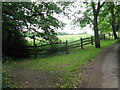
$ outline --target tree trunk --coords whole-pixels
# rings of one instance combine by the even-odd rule
[[[114,39],[118,39],[115,29],[114,25],[112,25],[113,32],[114,38]]]
[[[102,3],[102,6],[100,6],[100,2],[98,2],[98,6],[96,10],[95,7],[95,3],[93,2],[92,1],[92,5],[94,17],[93,26],[94,24],[94,30],[95,42],[95,46],[96,48],[100,48],[101,47],[100,44],[100,39],[98,31],[98,24],[97,19],[99,12],[100,8],[104,5]]]
[[[100,39],[98,31],[98,24],[97,19],[97,15],[98,14],[94,13],[94,29],[95,41],[95,46],[96,48],[100,48],[101,47],[100,44]]]
[[[115,19],[116,18],[114,12],[114,3],[112,3],[111,7],[110,5],[110,10],[112,18],[112,24],[111,22],[113,34],[114,35],[114,39],[118,39],[116,32]]]

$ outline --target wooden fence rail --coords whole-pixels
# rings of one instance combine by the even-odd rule
[[[69,43],[66,39],[66,42],[54,43],[51,45],[52,44],[46,44],[38,46],[35,44],[35,39],[34,42],[34,46],[28,46],[28,48],[32,53],[29,54],[34,55],[35,58],[37,58],[37,55],[42,55],[42,52],[46,52],[50,50],[53,44],[54,45],[56,45],[56,49],[61,50],[59,49],[63,49],[66,53],[67,54],[69,54],[69,49],[80,47],[82,48],[80,49],[84,49],[84,45],[85,46],[90,44],[93,45],[95,41],[94,38],[94,36],[90,36],[92,37],[82,38],[81,38],[77,40],[70,42]],[[106,35],[104,34],[99,38],[102,40],[106,40]],[[110,40],[110,36],[109,34],[109,38]],[[45,47],[47,48],[44,48]]]

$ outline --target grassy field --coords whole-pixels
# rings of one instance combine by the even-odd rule
[[[56,36],[61,40],[63,41],[61,42],[66,42],[64,41],[68,40],[68,42],[74,41],[80,39],[82,36],[82,38],[89,37],[91,36],[89,35],[85,34],[87,35],[62,35]],[[27,38],[28,43],[29,45],[33,45],[33,40],[29,38]],[[42,43],[40,41],[36,41],[36,44],[39,45]]]
[[[32,70],[49,71],[57,72],[57,74],[59,74],[62,80],[62,81],[59,81],[55,83],[57,83],[55,87],[62,87],[67,88],[76,87],[80,86],[82,78],[82,74],[83,70],[80,68],[87,63],[102,51],[104,48],[109,46],[118,41],[116,40],[107,40],[105,41],[101,41],[101,44],[102,48],[100,48],[96,49],[94,46],[90,45],[86,46],[83,50],[79,48],[78,48],[71,50],[70,49],[70,54],[63,54],[59,55],[59,54],[55,56],[43,58],[33,59],[28,59],[20,60],[16,62],[15,66],[23,66],[27,68]],[[62,82],[63,81],[67,82],[61,85]]]
[[[74,40],[79,40],[81,37],[84,38],[92,36],[92,35],[85,34],[83,35],[58,35],[57,37],[61,40],[63,41],[61,42],[65,42],[67,40],[69,42],[76,41]],[[28,41],[28,45],[31,45],[29,46],[33,45],[33,39],[27,38],[25,39]],[[38,45],[45,44],[47,43],[41,43],[41,41],[37,41],[36,39],[36,44]],[[106,33],[106,38],[110,39],[109,38],[108,33],[107,35]],[[114,39],[112,38],[114,37],[110,36],[111,39]],[[41,38],[40,40],[42,40]],[[39,38],[38,37],[38,39],[39,39]]]
[[[68,42],[69,42],[73,41],[78,40],[82,37],[83,38],[90,37],[90,35],[86,35],[88,34],[84,35],[61,35],[57,37],[64,42],[64,41],[68,40]]]

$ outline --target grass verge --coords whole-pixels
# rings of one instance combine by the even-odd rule
[[[89,61],[95,57],[105,48],[113,44],[119,40],[107,40],[105,41],[101,41],[101,47],[103,48],[97,48],[97,49],[93,46],[91,45],[85,46],[83,50],[81,48],[77,48],[72,50],[70,50],[70,54],[59,55],[50,57],[43,58],[33,59],[28,60],[28,59],[16,61],[16,65],[14,66],[21,66],[34,70],[46,71],[50,71],[57,72],[58,75],[60,76],[58,81],[57,81],[55,86],[53,87],[68,88],[79,87],[81,84],[81,80],[83,79],[82,76],[82,72],[83,72],[81,68],[84,64],[88,63]]]

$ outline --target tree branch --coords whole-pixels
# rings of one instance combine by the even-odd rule
[[[105,3],[104,1],[100,6],[100,9]]]
[[[98,6],[97,9],[100,8],[100,2],[98,2]]]
[[[92,2],[92,4],[93,12],[96,13],[96,11],[94,2]]]
[[[99,11],[101,7],[106,3],[104,1],[100,6],[100,2],[98,2],[97,12],[96,10],[98,16],[99,12]]]

